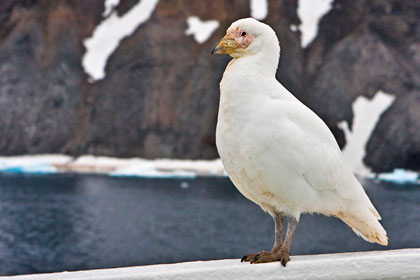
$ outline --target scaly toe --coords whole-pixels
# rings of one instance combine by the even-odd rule
[[[253,264],[260,263],[265,263],[277,261],[281,260],[279,259],[277,254],[272,252],[262,252],[258,254],[251,260],[252,265]]]
[[[265,251],[262,251],[256,254],[248,254],[242,257],[241,262],[250,262],[258,255],[262,253],[265,253]]]
[[[281,251],[262,252],[258,254],[256,254],[252,260],[249,262],[252,264],[262,263],[266,263],[280,261],[281,264],[285,267],[288,262],[289,260],[290,262],[289,252],[285,250],[279,250]]]
[[[258,259],[260,258],[261,254],[262,253],[259,253],[255,255],[250,262],[251,264],[256,263],[258,263]]]
[[[249,262],[257,255],[255,254],[248,254],[242,257],[241,262]]]

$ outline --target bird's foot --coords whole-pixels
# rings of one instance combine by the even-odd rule
[[[262,251],[258,253],[254,253],[248,254],[242,257],[241,262],[249,262],[253,260],[255,256],[263,253],[267,253],[264,251]]]
[[[271,262],[280,261],[283,266],[285,267],[288,261],[290,261],[289,252],[289,250],[283,249],[279,249],[281,250],[268,252],[263,251],[255,255],[254,256],[250,261],[251,264],[262,263],[266,263]],[[244,257],[243,259],[251,255],[253,254],[250,254],[245,256]]]

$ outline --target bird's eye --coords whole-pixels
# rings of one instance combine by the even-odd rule
[[[243,35],[243,37],[247,35],[247,34],[244,30],[241,34],[242,37]]]

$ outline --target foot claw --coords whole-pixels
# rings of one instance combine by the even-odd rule
[[[279,261],[280,261],[281,265],[285,267],[288,261],[290,261],[289,252],[285,250],[281,250],[279,251],[273,251],[269,252],[261,251],[260,253],[256,254],[249,254],[245,256],[241,259],[241,262],[246,261],[252,263],[250,264],[265,263]]]
[[[282,256],[280,261],[283,267],[286,267],[287,262],[290,261],[290,258],[288,253]]]
[[[249,262],[254,258],[256,254],[248,254],[246,255],[241,258],[241,262]]]
[[[262,253],[257,253],[259,254],[256,254],[250,262],[252,264],[257,263],[259,258],[260,258],[261,254]]]
[[[251,262],[252,264],[252,259],[253,261],[256,256],[262,254],[260,253],[265,253],[265,251],[262,251],[256,254],[248,254],[244,256],[241,258],[241,262]]]

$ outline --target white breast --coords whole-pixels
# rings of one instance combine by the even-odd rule
[[[356,199],[371,204],[360,185],[343,162],[339,148],[333,136],[323,121],[290,93],[273,77],[267,77],[242,66],[239,60],[227,67],[221,83],[221,93],[216,136],[216,143],[221,159],[230,178],[242,194],[259,205],[267,212],[280,211],[299,216],[301,212],[320,212],[328,215],[339,210],[346,199]],[[350,187],[336,188],[340,182],[346,182]]]

